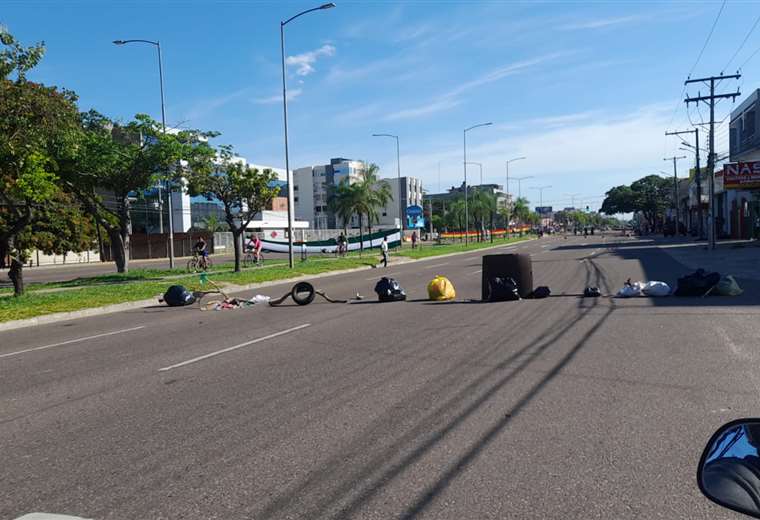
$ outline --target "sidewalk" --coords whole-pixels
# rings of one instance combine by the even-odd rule
[[[709,250],[705,243],[685,243],[669,245],[662,247],[663,251],[679,262],[691,269],[703,268],[707,271],[715,271],[723,275],[732,275],[740,278],[760,280],[760,242],[754,241],[733,241],[724,243],[719,242],[714,250]]]

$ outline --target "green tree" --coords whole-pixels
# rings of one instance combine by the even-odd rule
[[[525,197],[520,197],[515,200],[513,207],[513,217],[521,224],[528,223],[528,218],[531,212],[528,205],[528,201]]]
[[[222,203],[227,224],[233,235],[235,262],[235,272],[241,271],[241,247],[243,234],[255,216],[263,210],[279,192],[279,187],[272,185],[277,178],[275,173],[268,169],[261,171],[243,163],[235,157],[231,146],[223,146],[219,148],[218,159],[214,164],[196,164],[187,171],[188,190],[191,195],[203,195],[210,201],[217,200]]]
[[[348,225],[354,215],[355,201],[357,193],[349,182],[348,178],[344,178],[336,185],[327,185],[328,197],[328,208],[340,219],[344,232],[347,237],[347,231]]]
[[[174,133],[164,133],[161,125],[148,116],[141,114],[136,115],[134,120],[125,125],[121,125],[94,111],[82,114],[81,121],[84,131],[79,147],[76,161],[70,165],[66,178],[69,188],[77,197],[85,208],[107,232],[110,240],[112,253],[118,272],[127,272],[129,265],[129,241],[131,230],[131,200],[158,182],[167,181],[178,183],[189,168],[210,164],[214,154],[206,139],[218,135],[212,132],[203,132],[191,130]]]
[[[392,200],[391,189],[389,184],[378,177],[379,168],[376,164],[372,163],[364,168],[360,175],[359,180],[352,185],[351,189],[355,191],[352,199],[354,203],[353,212],[359,216],[360,243],[360,250],[363,251],[363,230],[362,232],[363,219],[366,215],[368,231],[371,236],[372,228],[372,223],[379,221],[379,214],[378,210]]]
[[[634,182],[629,186],[625,185],[614,187],[607,192],[600,211],[608,215],[641,212],[649,224],[650,231],[654,232],[656,224],[663,216],[665,211],[670,205],[672,194],[672,180],[658,175],[648,175]]]
[[[211,214],[202,220],[206,230],[210,232],[218,232],[224,230],[224,225],[216,214]]]
[[[0,27],[0,264],[4,264],[6,255],[10,257],[9,277],[14,284],[14,294],[18,296],[24,293],[23,268],[30,248],[50,243],[48,250],[64,247],[65,238],[58,240],[50,230],[56,230],[60,235],[67,224],[66,220],[79,208],[69,203],[60,183],[61,168],[75,153],[79,132],[76,97],[73,93],[27,81],[26,74],[39,60],[45,51],[42,44],[26,48],[17,43],[8,32]]]

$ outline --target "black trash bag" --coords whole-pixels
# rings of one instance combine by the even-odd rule
[[[377,283],[374,289],[378,297],[379,301],[383,302],[398,301],[402,301],[406,299],[406,293],[395,279],[386,277],[382,277]]]
[[[179,285],[173,285],[168,288],[163,297],[163,301],[169,306],[185,306],[193,304],[196,300],[194,295],[183,286]]]
[[[532,292],[530,297],[533,299],[538,299],[547,298],[551,293],[550,288],[546,286],[539,286]]]
[[[495,277],[488,280],[489,284],[489,296],[488,301],[492,302],[503,301],[513,301],[520,300],[520,297],[518,287],[514,279],[507,277]]]
[[[719,283],[721,276],[718,272],[707,273],[701,268],[693,273],[678,279],[676,291],[674,293],[675,296],[703,296]]]
[[[583,293],[583,297],[600,297],[601,295],[600,290],[596,287],[586,287]]]

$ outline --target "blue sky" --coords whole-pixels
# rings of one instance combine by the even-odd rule
[[[468,160],[484,163],[484,181],[504,184],[506,159],[523,155],[528,159],[511,164],[511,175],[534,175],[522,183],[522,193],[538,204],[538,193],[531,186],[552,185],[544,193],[544,205],[566,206],[572,193],[597,208],[608,188],[660,170],[673,171],[662,157],[681,154],[677,139],[663,137],[665,129],[685,129],[706,115],[679,102],[685,78],[694,63],[723,2],[671,2],[337,1],[337,8],[308,14],[287,26],[291,167],[326,163],[330,157],[340,156],[377,162],[385,176],[396,175],[394,141],[371,137],[372,132],[400,134],[402,174],[419,176],[428,190],[439,191],[438,163],[441,189],[462,182],[462,128],[490,120],[495,125],[468,133]],[[30,79],[71,89],[79,93],[81,109],[95,108],[111,117],[126,119],[141,111],[160,117],[155,51],[147,45],[113,46],[112,39],[160,39],[164,56],[168,124],[221,131],[216,143],[229,143],[252,162],[282,167],[284,163],[280,82],[279,21],[319,3],[295,1],[83,1],[3,0],[0,22],[25,44],[45,40],[48,54]],[[724,68],[760,14],[760,3],[727,1],[712,38],[692,75],[717,74]],[[739,86],[746,95],[760,86],[760,52],[745,65],[741,81],[723,83],[726,90]],[[732,72],[760,46],[760,27],[751,36],[725,72]],[[717,132],[717,151],[728,149],[727,122]],[[717,116],[725,117],[732,104],[720,104]],[[471,182],[478,180],[478,167],[468,167]],[[680,161],[683,175],[691,161]]]

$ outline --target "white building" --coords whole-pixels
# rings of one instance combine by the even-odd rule
[[[406,215],[406,208],[413,206],[418,206],[422,207],[423,201],[423,194],[422,185],[420,179],[413,177],[397,177],[381,179],[389,184],[391,188],[392,200],[387,203],[385,207],[380,210],[378,227],[396,227],[399,217],[404,228],[407,228]],[[400,208],[405,214],[399,215]]]
[[[365,167],[365,163],[343,158],[332,158],[329,164],[310,166],[295,169],[293,173],[294,191],[295,219],[308,221],[313,229],[339,229],[343,224],[328,207],[328,200],[329,186],[336,186],[345,179],[350,183],[358,181]],[[358,226],[358,220],[354,217],[348,227]]]

